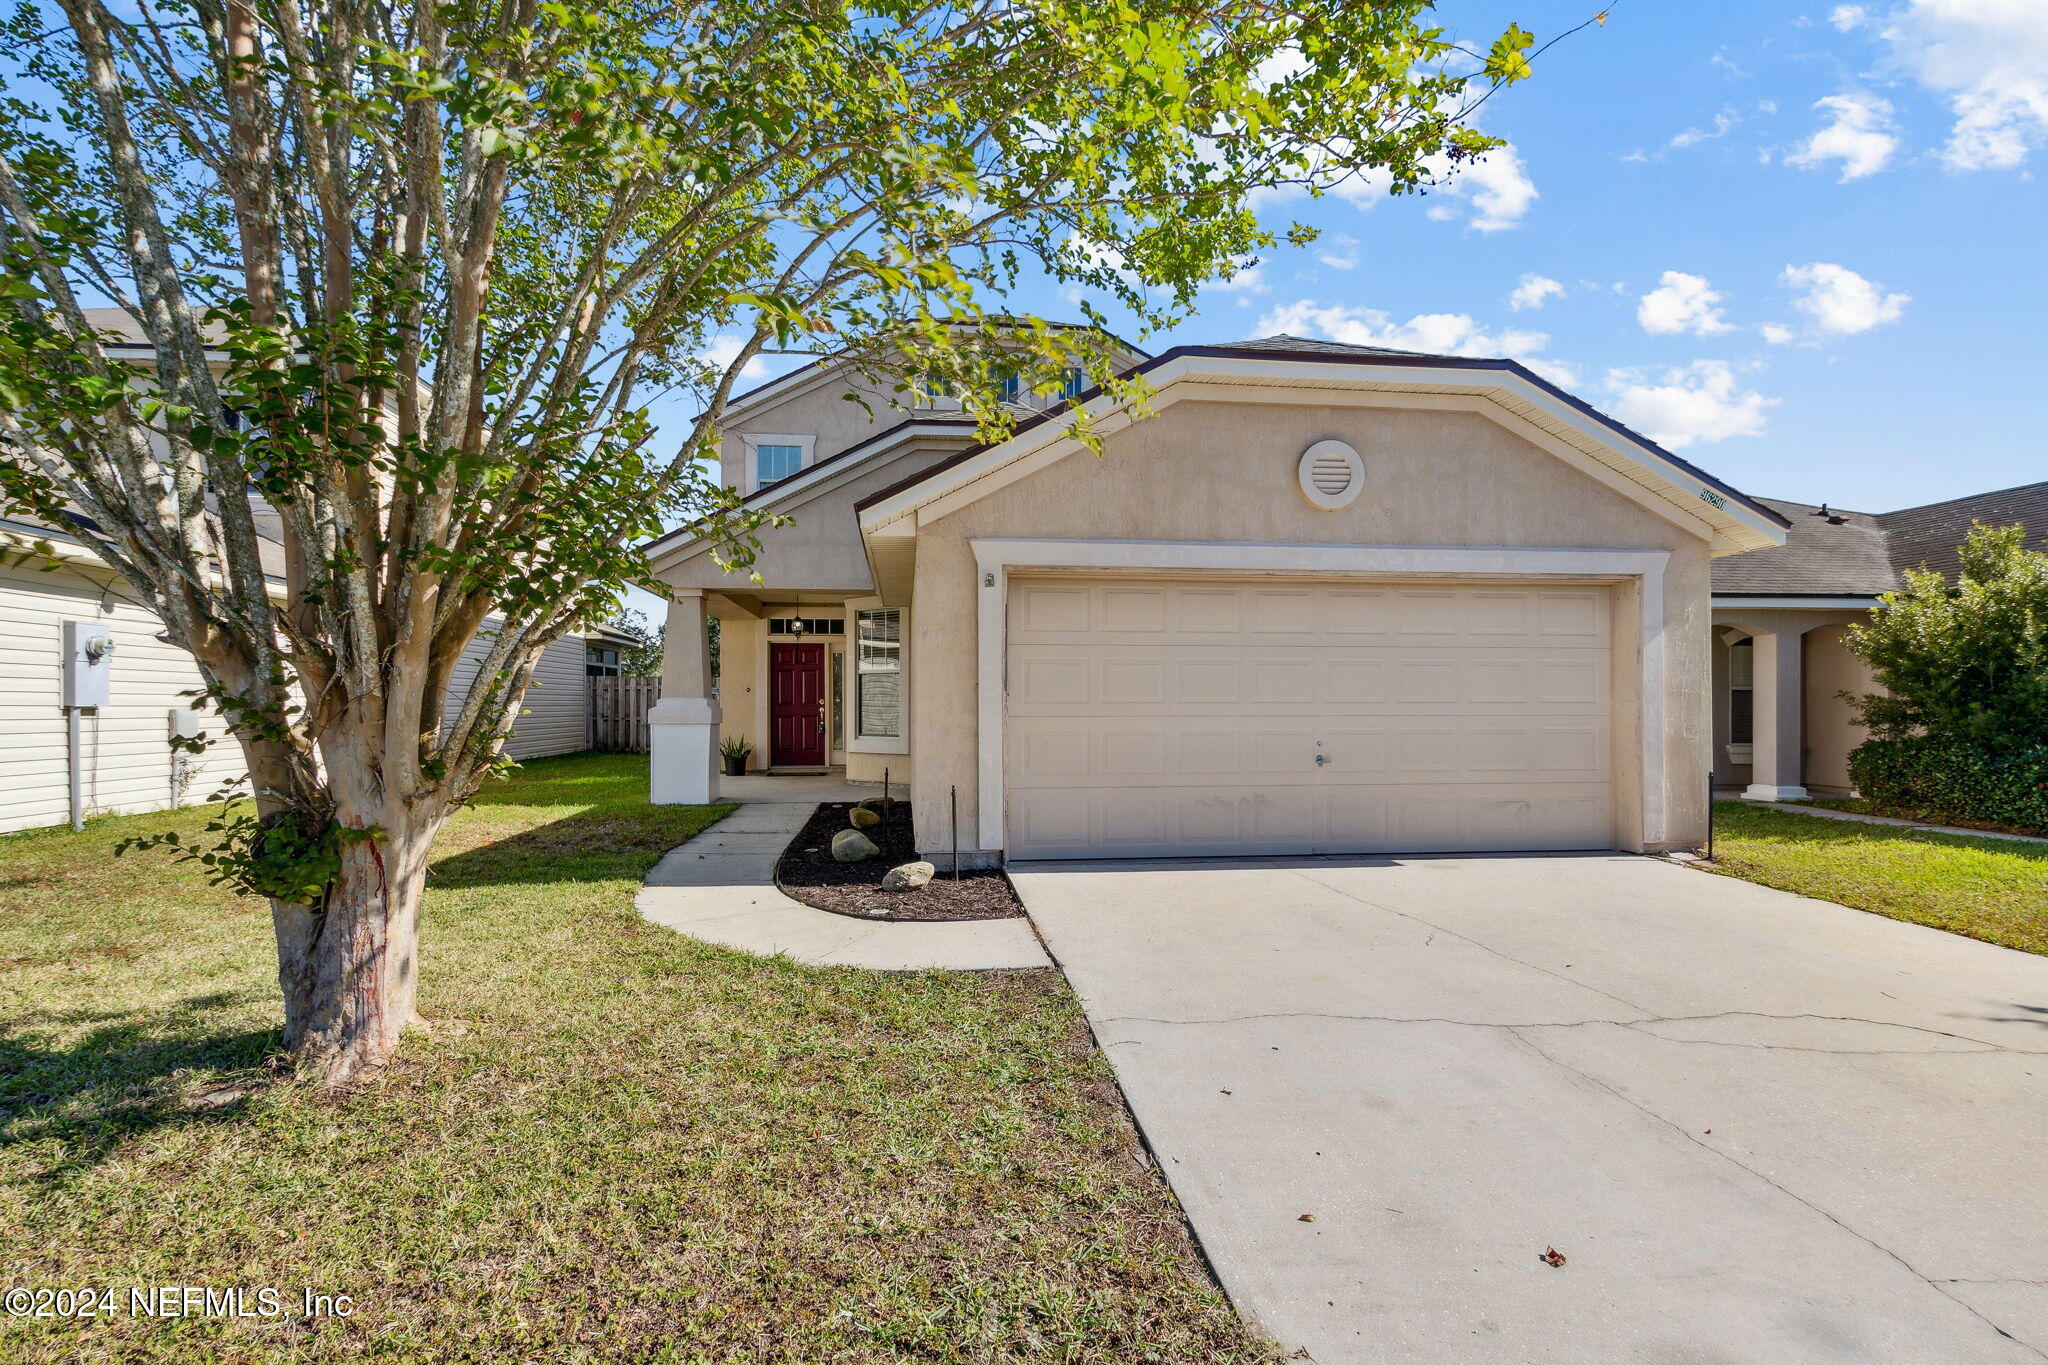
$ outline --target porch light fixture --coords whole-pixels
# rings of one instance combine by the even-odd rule
[[[792,636],[803,636],[806,632],[805,620],[800,617],[791,617],[788,622],[786,633]]]

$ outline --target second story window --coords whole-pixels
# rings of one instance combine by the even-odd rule
[[[745,447],[748,467],[743,491],[749,492],[792,477],[814,463],[815,436],[794,434],[748,433],[741,437]]]
[[[1015,404],[1022,401],[1023,389],[1021,377],[1016,372],[1008,372],[1001,375],[998,380],[999,394],[1002,401]]]
[[[1059,396],[1067,401],[1076,398],[1088,387],[1087,374],[1083,368],[1069,368],[1064,375]]]
[[[802,446],[787,444],[765,444],[756,447],[758,480],[762,483],[774,482],[797,473],[802,468],[803,452]]]

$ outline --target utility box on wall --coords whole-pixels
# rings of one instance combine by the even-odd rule
[[[64,655],[61,676],[61,705],[67,708],[98,707],[108,705],[111,699],[111,664],[115,644],[106,624],[94,621],[64,620],[61,625],[61,642]]]

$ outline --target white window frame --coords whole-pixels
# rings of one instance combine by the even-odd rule
[[[1754,640],[1752,636],[1728,643],[1728,689],[1730,700],[1728,755],[1731,763],[1748,764],[1753,762],[1754,751],[1755,696],[1754,673]],[[1750,720],[1751,738],[1747,740],[1736,740],[1733,702],[1734,694],[1739,691],[1750,692]],[[1743,650],[1750,666],[1750,677],[1747,683],[1738,683],[1735,665],[1738,659],[1737,650]]]
[[[909,607],[887,604],[877,597],[848,601],[846,609],[851,628],[845,638],[849,664],[846,709],[851,719],[846,729],[848,752],[876,754],[909,754],[911,671],[908,666],[911,614]],[[860,668],[860,621],[862,612],[897,611],[899,624],[898,672],[899,686],[899,734],[895,736],[869,736],[861,731]]]
[[[812,434],[740,433],[745,453],[745,477],[743,493],[751,493],[763,486],[759,463],[759,448],[763,446],[796,446],[802,450],[798,473],[811,467],[815,461],[816,436]]]

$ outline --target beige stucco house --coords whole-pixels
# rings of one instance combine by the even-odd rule
[[[758,582],[722,572],[687,529],[653,543],[654,570],[674,588],[662,698],[651,717],[654,800],[693,803],[715,797],[718,738],[744,735],[756,770],[844,769],[849,779],[908,781],[922,847],[945,848],[956,794],[964,847],[975,860],[1263,853],[1678,848],[1704,837],[1713,732],[1711,577],[1717,558],[1784,544],[1789,518],[1723,484],[1509,360],[1452,358],[1278,337],[1130,358],[1154,394],[1140,419],[1092,389],[1023,412],[1011,438],[983,445],[957,411],[898,407],[830,364],[798,370],[743,397],[725,423],[726,476],[755,504],[792,520],[764,534]],[[1069,406],[1088,409],[1104,439],[1100,455],[1069,435]],[[704,645],[707,615],[721,621],[721,670],[714,687]]]
[[[1994,526],[2020,524],[2037,533],[2048,530],[2048,481],[1878,515],[1768,499],[1757,500],[1790,522],[1785,545],[1717,560],[1713,569],[1714,751],[1716,782],[1757,800],[1792,799],[1850,791],[1849,755],[1865,738],[1842,694],[1874,691],[1869,671],[1844,646],[1848,626],[1880,606],[1879,595],[1903,586],[1902,571],[1923,566],[1955,579],[1959,567],[1956,549],[1976,522]]]

